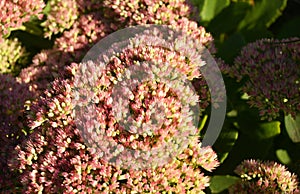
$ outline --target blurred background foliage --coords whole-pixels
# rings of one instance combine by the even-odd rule
[[[226,189],[237,180],[233,172],[235,168],[242,160],[251,158],[276,161],[286,165],[290,169],[299,175],[300,147],[299,139],[300,123],[299,114],[295,120],[291,117],[282,115],[274,121],[264,121],[260,119],[258,111],[254,108],[249,107],[239,89],[240,85],[234,80],[226,76],[224,76],[228,100],[228,111],[224,126],[220,135],[214,146],[215,151],[217,152],[221,163],[220,167],[214,172],[209,192],[216,193],[227,193]],[[234,58],[238,56],[243,46],[262,38],[271,38],[280,39],[292,37],[299,37],[300,33],[300,1],[296,0],[193,0],[193,2],[199,9],[199,23],[207,29],[214,37],[217,50],[217,55],[223,59],[228,65],[233,64]],[[295,132],[289,136],[289,131]]]

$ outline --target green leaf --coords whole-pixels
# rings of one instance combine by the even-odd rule
[[[227,189],[232,185],[236,183],[239,179],[238,177],[226,175],[222,176],[220,175],[216,175],[211,178],[210,185],[210,189],[212,193],[219,193]]]
[[[242,134],[244,133],[239,133],[239,135],[238,139],[232,149],[229,153],[227,158],[226,159],[214,172],[220,174],[226,174],[231,173],[235,169],[238,164],[245,159],[255,158],[266,159],[268,155],[271,151],[273,146],[274,146],[273,139],[269,139],[259,140],[258,138],[254,138],[248,135]]]
[[[296,118],[294,118],[289,114],[290,115],[286,115],[284,119],[286,129],[289,136],[291,140],[295,143],[299,143],[300,141],[300,114],[298,114],[297,113]]]
[[[283,149],[279,149],[277,150],[276,151],[276,155],[278,159],[282,164],[289,165],[292,161],[287,151]]]
[[[201,121],[199,128],[199,132],[202,131],[202,130],[204,127],[207,121],[208,117],[208,115],[204,115],[204,116]]]
[[[232,126],[233,127],[229,127],[225,126],[222,130],[218,138],[213,147],[217,151],[219,160],[221,164],[226,159],[228,155],[238,138],[238,131]]]
[[[51,1],[49,0],[43,10],[43,14],[48,15],[48,14],[51,10]]]
[[[278,32],[277,38],[284,38],[295,37],[299,36],[300,32],[299,23],[300,25],[300,17],[297,17],[283,23]]]
[[[238,26],[245,16],[247,12],[251,7],[252,6],[247,3],[242,2],[238,2],[236,3],[232,3],[221,11],[217,16],[213,18],[207,27],[207,30],[214,33],[213,34],[214,36],[218,36],[222,34],[223,33],[231,33],[236,32]]]
[[[238,117],[238,125],[240,130],[245,134],[253,138],[257,138],[259,140],[267,139],[272,138],[280,134],[281,132],[280,126],[280,122],[278,121],[264,122],[260,121],[256,116],[258,115],[253,115],[253,112],[252,112],[248,110],[240,113]]]
[[[281,131],[280,126],[280,122],[278,121],[273,121],[271,122],[261,123],[256,131],[255,129],[254,131],[255,135],[260,139],[266,139],[274,137],[280,134]]]
[[[286,6],[287,2],[287,0],[272,0],[272,2],[269,1],[271,0],[256,0],[255,3],[254,7],[249,11],[241,23],[240,23],[238,28],[239,30],[244,29],[253,29],[257,27],[257,26],[262,27],[269,27],[282,13],[282,12]]]
[[[226,7],[230,4],[230,0],[204,0],[204,2],[201,11],[200,9],[200,13],[201,21],[210,21],[212,19]]]
[[[218,48],[218,53],[221,58],[226,61],[233,61],[233,60],[239,53],[241,49],[245,44],[246,46],[246,42],[242,34],[238,33],[235,33],[230,36],[221,44],[219,50]]]

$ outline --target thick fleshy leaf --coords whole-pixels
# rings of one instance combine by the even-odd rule
[[[242,111],[238,117],[238,124],[241,131],[245,134],[252,137],[252,138],[256,138],[259,140],[267,139],[272,138],[280,134],[281,132],[280,125],[280,121],[262,122],[253,112],[249,111]]]
[[[258,27],[269,27],[282,13],[282,12],[286,6],[287,2],[287,0],[272,0],[272,3],[270,3],[270,0],[257,0],[254,5],[252,9],[247,14],[244,19],[243,19],[239,25],[238,29],[252,29]]]
[[[203,5],[200,11],[201,22],[211,21],[210,20],[212,19],[226,7],[230,4],[230,0],[203,0]]]
[[[211,192],[214,193],[219,193],[227,189],[237,181],[240,179],[238,177],[226,175],[222,176],[220,175],[216,175],[211,178],[210,187]]]
[[[228,155],[238,138],[238,133],[237,129],[233,128],[233,126],[231,127],[224,126],[216,142],[213,147],[217,151],[219,160],[221,164],[225,159],[226,159]]]
[[[287,150],[282,149],[278,149],[277,151],[276,149],[276,155],[278,159],[282,164],[289,165],[291,163],[291,159],[287,151]]]
[[[274,137],[280,134],[281,131],[280,126],[280,122],[278,121],[271,121],[273,122],[268,122],[260,124],[258,130],[255,130],[255,132],[258,138],[262,139],[266,139]]]
[[[295,119],[289,114],[290,115],[286,115],[284,119],[285,123],[285,126],[288,134],[291,140],[295,143],[299,143],[300,141],[300,114],[297,114]]]
[[[214,32],[213,33],[213,35],[218,36],[224,33],[229,34],[235,32],[236,32],[238,26],[252,6],[247,3],[241,2],[234,2],[236,3],[232,3],[221,11],[217,16],[213,18],[207,27],[208,31]]]
[[[233,61],[233,60],[239,53],[242,47],[246,45],[247,42],[246,41],[244,37],[241,33],[235,33],[231,35],[222,43],[222,44],[218,50],[218,55],[219,53],[220,57],[226,61]]]
[[[298,16],[282,24],[282,25],[278,31],[278,38],[284,38],[295,37],[299,36],[300,32],[299,23],[300,25],[300,16]]]

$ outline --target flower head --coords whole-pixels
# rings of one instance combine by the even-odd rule
[[[90,48],[98,41],[113,31],[110,26],[105,19],[103,19],[101,12],[92,12],[87,14],[81,15],[74,23],[70,29],[63,32],[62,36],[56,39],[53,49],[43,50],[33,58],[33,64],[26,68],[22,69],[22,70],[18,78],[25,83],[31,84],[33,88],[40,93],[44,93],[43,92],[55,78],[62,77],[62,73],[66,67],[70,66],[73,63],[78,63],[83,57]]]
[[[37,16],[40,20],[42,17],[42,11],[45,6],[45,5],[43,0],[20,0],[16,1],[8,0],[2,0],[0,3],[0,34],[8,34],[10,30],[10,29],[17,28],[21,27],[23,23],[29,21],[31,16]]]
[[[45,28],[46,33],[45,36],[51,38],[51,36],[56,34],[61,33],[65,30],[69,29],[74,23],[78,17],[79,13],[78,12],[77,4],[76,0],[63,0],[65,1],[57,0],[51,0],[47,2],[50,6],[50,10],[47,14],[47,18],[45,22],[42,24]]]
[[[7,39],[3,39],[4,38],[0,37],[0,73],[16,73],[18,72],[18,68],[17,63],[22,61],[22,56],[24,59],[25,54],[25,50],[22,46],[20,42],[16,39],[11,39],[13,40]]]
[[[289,194],[299,193],[298,182],[296,175],[288,171],[285,166],[272,161],[267,161],[265,162],[257,160],[245,160],[235,169],[235,173],[241,177],[241,181],[238,182],[229,189],[230,193],[262,193],[268,193],[272,194],[277,193],[291,193]]]
[[[242,87],[242,91],[248,94],[249,98],[248,101],[250,105],[259,109],[262,119],[273,119],[279,116],[279,112],[280,110],[287,114],[292,114],[294,117],[300,110],[299,100],[300,96],[300,59],[299,55],[300,47],[299,39],[294,38],[284,40],[264,39],[249,44],[243,48],[240,55],[235,59],[234,66],[228,67],[225,71],[231,76],[237,78],[237,81],[244,79],[244,83]]]
[[[14,188],[16,174],[12,173],[7,166],[8,162],[12,157],[11,153],[16,145],[21,142],[25,134],[23,133],[29,132],[25,128],[26,125],[24,117],[25,107],[27,101],[32,100],[34,95],[30,90],[29,86],[25,84],[17,82],[15,78],[8,74],[0,74],[0,116],[0,130],[1,134],[0,139],[0,181],[1,189]]]
[[[191,114],[187,105],[197,104],[199,98],[185,87],[181,87],[181,83],[176,81],[176,76],[183,75],[189,80],[200,77],[201,73],[198,68],[201,64],[201,60],[192,59],[187,60],[183,53],[193,53],[193,48],[179,52],[176,48],[180,46],[179,42],[168,47],[159,47],[160,42],[152,36],[146,34],[135,37],[129,41],[129,45],[109,58],[106,65],[102,65],[103,69],[82,68],[85,63],[80,65],[73,63],[69,68],[69,74],[63,79],[56,79],[42,97],[31,105],[30,111],[27,115],[28,125],[34,132],[21,144],[15,148],[15,159],[9,160],[10,168],[15,172],[20,171],[20,181],[23,185],[22,192],[28,193],[40,190],[49,193],[70,193],[74,192],[93,193],[111,193],[145,192],[156,193],[166,191],[178,193],[186,193],[190,192],[201,193],[209,184],[209,177],[205,175],[201,168],[211,171],[218,166],[217,156],[210,147],[201,148],[199,143],[197,129],[192,123]],[[106,134],[106,138],[124,148],[147,151],[171,140],[176,133],[192,130],[194,135],[179,155],[163,165],[146,168],[140,170],[125,168],[120,165],[107,161],[105,155],[97,151],[97,147],[93,147],[85,141],[86,137],[104,148],[106,144],[99,136],[98,131],[89,127],[93,120],[97,121]],[[137,129],[125,130],[122,126],[122,122],[130,121],[118,117],[113,111],[113,88],[118,83],[122,83],[130,88],[128,105],[131,111],[131,122],[137,124]],[[151,79],[135,85],[131,88],[134,78],[135,67],[142,65],[146,61],[156,64],[160,67],[151,69],[163,75],[161,79]],[[78,107],[74,107],[74,99],[73,92],[79,88],[86,91],[87,101],[94,104],[93,109],[83,109],[88,112],[79,118],[87,118],[86,122],[81,126],[77,119],[79,115],[74,114]],[[176,84],[171,84],[173,88],[164,83],[162,78],[169,76],[168,71],[175,69],[174,77]],[[89,76],[85,77],[73,78],[82,71],[87,71]],[[157,128],[148,131],[144,124],[156,124]],[[153,113],[155,106],[161,108],[161,115]],[[128,76],[133,76],[130,83],[122,82]],[[145,126],[143,134],[137,136],[139,129]],[[155,44],[150,45],[144,44],[151,40]],[[87,133],[82,133],[83,126]],[[120,152],[125,149],[118,149],[115,151]],[[119,113],[127,113],[123,109]],[[83,103],[87,102],[82,100],[78,104]]]
[[[169,0],[165,1],[157,0],[152,1],[148,0],[135,0],[117,1],[113,1],[105,0],[104,4],[106,15],[107,17],[114,18],[120,25],[124,25],[129,26],[140,24],[170,24],[171,21],[176,21],[182,17],[186,17],[190,18],[190,17],[194,11],[191,5],[184,0]]]

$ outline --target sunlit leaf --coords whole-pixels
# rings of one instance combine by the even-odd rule
[[[287,165],[291,163],[291,159],[287,151],[283,149],[280,149],[276,150],[276,155],[279,161],[283,164]]]
[[[221,11],[230,4],[230,0],[204,0],[202,8],[201,7],[200,13],[201,21],[209,21],[215,17]]]
[[[238,181],[239,179],[238,177],[226,175],[224,176],[218,175],[211,177],[210,188],[211,192],[214,193],[219,193],[227,189],[232,185]]]
[[[282,14],[282,12],[286,6],[287,2],[287,0],[272,0],[272,2],[269,1],[271,0],[256,0],[254,5],[251,10],[252,11],[249,11],[245,17],[239,25],[238,30],[245,29],[252,29],[256,27],[268,27],[273,23],[274,23],[277,18]]]

